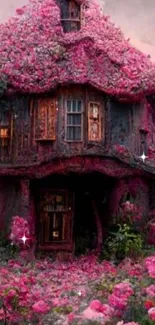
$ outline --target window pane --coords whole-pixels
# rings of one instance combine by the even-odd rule
[[[67,129],[67,140],[81,140],[81,126],[75,126],[77,127],[73,126],[68,126]]]
[[[77,106],[77,112],[81,112],[82,110],[82,101],[80,101],[82,100],[78,101]]]
[[[71,112],[71,101],[69,99],[67,102],[67,111],[70,112]]]
[[[75,138],[73,139],[77,140],[81,140],[81,127],[74,127],[75,133],[74,131],[74,136]]]
[[[81,140],[81,127],[76,127],[72,126],[74,127],[67,127],[67,140]]]
[[[81,114],[68,114],[67,117],[67,125],[81,125]]]
[[[72,112],[76,112],[77,101],[76,100],[72,100]]]
[[[73,127],[67,127],[67,140],[74,140],[73,135]]]

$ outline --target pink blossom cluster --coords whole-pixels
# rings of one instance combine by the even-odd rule
[[[91,309],[99,313],[102,313],[104,317],[105,320],[105,317],[107,321],[108,320],[114,316],[114,309],[107,304],[103,304],[98,300],[95,300],[91,301],[91,302],[89,306]]]
[[[23,265],[21,261],[10,260],[7,267],[8,268],[0,267],[0,299],[2,299],[6,307],[10,312],[8,315],[9,322],[14,321],[20,323],[20,317],[24,317],[21,309],[26,308],[25,317],[27,319],[32,319],[35,315],[46,314],[56,307],[61,307],[72,306],[73,311],[67,316],[68,324],[74,319],[77,312],[77,307],[80,303],[81,299],[86,299],[86,297],[89,293],[89,286],[87,286],[88,281],[98,279],[101,275],[109,273],[110,268],[112,270],[111,274],[113,274],[114,268],[109,262],[97,264],[96,256],[82,257],[66,263],[60,261],[56,261],[53,263],[47,260],[39,261],[39,260],[35,262],[35,267],[33,268]],[[106,304],[100,304],[100,312],[103,318],[109,319],[113,314],[113,308]],[[93,306],[96,304],[92,301],[86,310],[80,316],[82,319],[94,317]],[[18,306],[17,310],[14,310],[14,302],[16,298],[18,302]],[[4,312],[2,307],[0,310],[0,317],[4,319]],[[71,291],[75,291],[75,295],[74,296],[67,294]],[[98,315],[98,310],[95,315]]]
[[[27,220],[23,218],[18,216],[14,216],[12,219],[11,226],[11,231],[9,237],[9,238],[13,244],[18,246],[22,248],[30,247],[34,241],[34,238],[33,238],[31,229],[29,224]],[[25,244],[22,239],[25,235],[26,239]]]
[[[155,307],[153,307],[148,310],[148,314],[151,320],[155,321]]]
[[[134,203],[129,202],[131,201],[127,201],[125,202],[121,205],[122,209],[122,218],[125,222],[128,219],[129,222],[132,223],[135,221],[141,220],[141,216],[138,209],[137,205]]]
[[[146,257],[145,264],[150,277],[153,278],[155,278],[155,256],[151,256],[147,258]]]
[[[126,258],[122,263],[120,263],[119,267],[124,273],[124,270],[127,274],[129,276],[141,278],[144,276],[145,272],[145,268],[143,264],[137,263],[132,263],[134,262],[130,259]]]
[[[134,292],[131,286],[128,282],[124,282],[117,284],[114,288],[112,293],[109,297],[108,299],[110,306],[111,306],[117,310],[120,315],[122,311],[124,311],[127,305],[128,301],[130,297],[130,296],[134,294]]]
[[[46,92],[60,84],[71,83],[88,83],[109,94],[116,95],[120,95],[124,97],[141,98],[142,95],[155,92],[155,67],[148,57],[135,48],[130,45],[129,41],[125,39],[121,31],[109,21],[109,17],[104,16],[99,6],[95,1],[81,0],[82,8],[82,23],[81,30],[77,32],[64,33],[61,22],[61,16],[60,9],[55,0],[29,0],[29,4],[21,8],[17,9],[17,16],[10,19],[4,24],[0,24],[0,73],[7,76],[9,87],[8,92],[17,91],[36,93]]]
[[[155,285],[150,285],[150,286],[146,288],[146,293],[151,297],[155,297]]]

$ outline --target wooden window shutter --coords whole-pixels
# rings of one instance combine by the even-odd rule
[[[55,140],[56,138],[56,102],[55,98],[44,98],[38,100],[38,108],[37,121],[36,140]]]
[[[100,103],[94,102],[89,102],[88,105],[88,141],[101,141],[102,139],[102,122],[101,107]]]

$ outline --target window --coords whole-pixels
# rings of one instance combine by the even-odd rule
[[[64,32],[76,31],[80,30],[81,25],[81,21],[80,6],[76,1],[69,0],[71,1],[66,1],[64,5],[63,3],[61,6],[61,10],[62,16],[61,21],[63,26]]]
[[[101,107],[100,103],[94,102],[89,102],[88,107],[88,141],[101,141],[102,137],[102,124]]]
[[[44,98],[39,100],[38,101],[38,105],[36,123],[36,140],[41,141],[47,140],[45,141],[55,140],[56,138],[56,102],[54,98]]]
[[[66,140],[71,141],[82,141],[83,137],[83,101],[81,100],[71,99],[66,101],[67,121],[66,122]]]

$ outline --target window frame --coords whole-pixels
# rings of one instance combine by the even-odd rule
[[[69,0],[68,3],[68,18],[61,18],[61,22],[63,29],[64,33],[74,32],[78,32],[81,28],[81,19],[82,21],[81,16],[82,16],[81,13],[82,12],[81,9],[81,5],[75,0]],[[71,6],[73,3],[78,6],[79,10],[78,9],[79,17],[73,18],[71,15]],[[71,27],[69,31],[64,30],[66,29],[64,25],[66,24],[64,23],[66,23],[69,22],[70,24],[70,28],[71,26],[72,21],[74,24],[74,22],[78,24],[79,22],[79,29],[75,30],[72,30]]]
[[[81,98],[77,98],[73,97],[71,98],[65,98],[65,140],[66,142],[77,143],[77,142],[79,143],[83,142],[84,138],[84,107],[84,100]],[[81,139],[67,139],[67,131],[68,127],[74,128],[75,127],[81,127]],[[81,112],[72,112],[74,111],[68,112],[67,102],[69,101],[81,101]],[[72,125],[68,125],[67,123],[67,119],[68,115],[78,115],[76,114],[81,115],[81,125],[76,125],[78,124]]]

